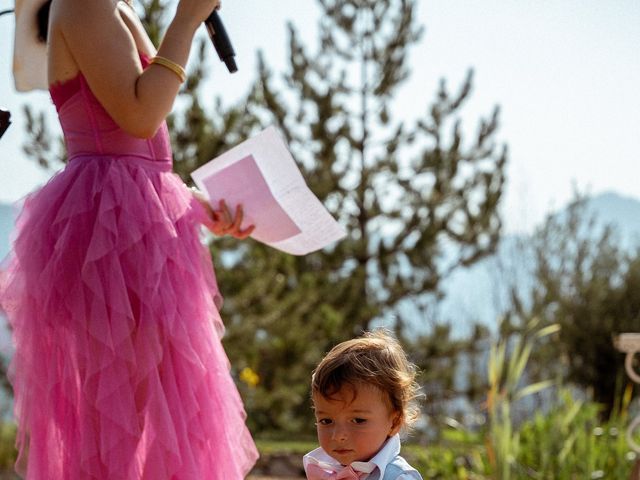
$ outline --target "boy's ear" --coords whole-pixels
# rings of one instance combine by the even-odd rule
[[[393,436],[399,432],[403,424],[403,418],[402,413],[398,411],[393,414],[393,417],[391,429],[389,432],[388,437],[392,437]]]

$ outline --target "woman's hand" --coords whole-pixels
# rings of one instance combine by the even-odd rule
[[[243,230],[241,227],[243,218],[243,210],[242,205],[237,205],[234,216],[224,200],[220,200],[219,205],[219,209],[214,209],[207,205],[206,209],[212,223],[205,225],[213,233],[218,236],[229,235],[239,239],[243,239],[249,236],[256,227],[252,225]]]
[[[213,209],[206,198],[201,192],[194,188],[192,190],[194,197],[198,200],[205,210],[210,221],[204,224],[212,233],[218,236],[229,235],[239,239],[247,238],[254,230],[256,226],[252,225],[243,230],[241,226],[243,219],[243,210],[242,205],[238,205],[234,215],[224,200],[219,200],[219,209]]]
[[[214,9],[219,10],[221,6],[221,0],[180,0],[177,7],[176,13],[176,17],[179,18],[183,17],[189,20],[195,20],[198,25],[208,18]]]

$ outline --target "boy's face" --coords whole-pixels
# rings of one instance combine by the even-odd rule
[[[319,394],[313,394],[318,438],[321,447],[332,457],[343,465],[348,465],[355,461],[368,461],[380,450],[386,440],[400,429],[399,413],[392,410],[387,394],[376,387],[362,383],[355,386],[346,385],[329,399]]]

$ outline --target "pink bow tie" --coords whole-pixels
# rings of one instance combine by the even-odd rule
[[[352,466],[338,467],[334,467],[328,468],[313,464],[307,465],[306,473],[308,480],[358,480],[366,476],[367,472],[359,472],[354,470]]]

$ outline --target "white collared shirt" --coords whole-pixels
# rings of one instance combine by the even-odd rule
[[[361,465],[366,464],[369,468],[358,469],[362,471],[368,470],[374,473],[376,466],[380,473],[378,478],[383,479],[387,465],[400,453],[400,441],[399,434],[397,434],[388,439],[378,453],[367,462],[353,462],[352,465],[357,464]],[[303,458],[303,462],[305,469],[309,461],[309,456],[320,462],[336,466],[341,465],[325,452],[321,446],[306,454]],[[395,479],[398,480],[414,480],[415,477],[407,474],[402,474]],[[371,477],[371,473],[362,479],[365,480]]]

